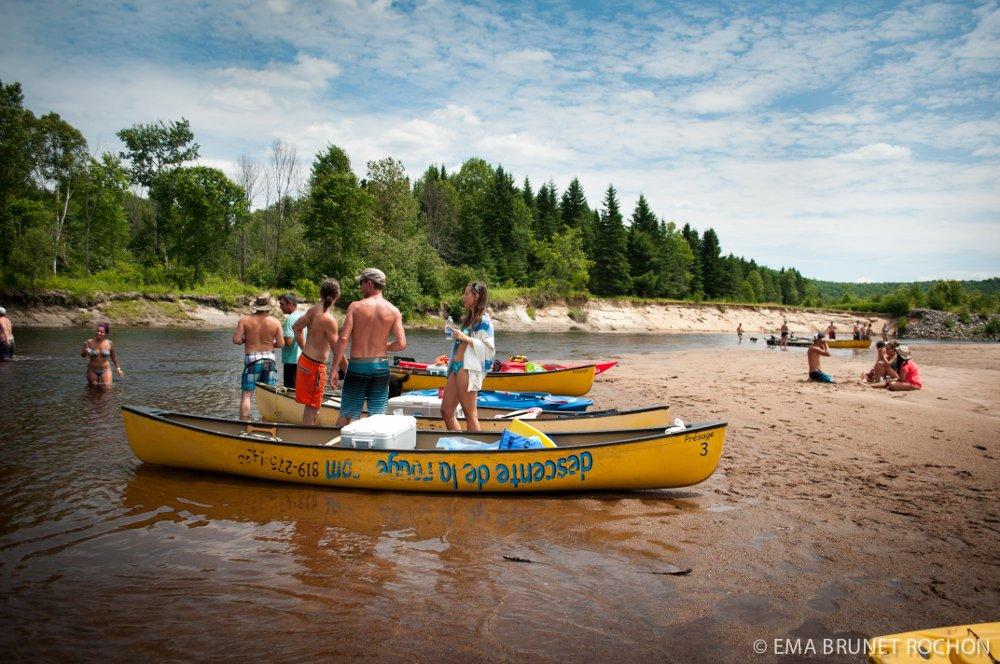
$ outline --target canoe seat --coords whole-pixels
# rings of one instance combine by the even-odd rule
[[[244,429],[239,435],[245,438],[251,438],[274,441],[281,441],[281,439],[277,434],[277,426],[264,427],[256,426],[251,424],[247,424]]]
[[[330,447],[337,446],[341,443],[341,436],[337,436],[322,444],[324,446]]]

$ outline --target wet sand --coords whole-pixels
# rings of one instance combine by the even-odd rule
[[[714,622],[713,614],[746,611],[745,622],[727,622],[726,651],[751,657],[750,642],[758,638],[870,636],[938,625],[996,620],[1000,597],[1000,410],[1000,345],[926,345],[911,345],[926,388],[919,392],[893,393],[860,385],[858,376],[871,365],[874,351],[835,351],[822,365],[839,383],[833,386],[807,382],[805,348],[763,352],[749,348],[692,351],[656,356],[627,357],[592,390],[597,401],[626,407],[641,393],[658,394],[672,405],[672,415],[688,420],[725,419],[730,422],[726,451],[715,477],[690,491],[716,496],[705,510],[682,511],[668,523],[650,520],[651,538],[681,545],[671,563],[693,569],[692,575],[675,580],[701,601],[687,602],[684,617],[694,625]]]

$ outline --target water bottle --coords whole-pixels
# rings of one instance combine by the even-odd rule
[[[446,321],[445,330],[445,337],[449,340],[453,339],[453,330],[454,322],[451,316],[449,316]]]

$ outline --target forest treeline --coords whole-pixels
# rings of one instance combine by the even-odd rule
[[[402,163],[391,157],[368,162],[361,175],[341,148],[331,145],[307,162],[288,144],[275,140],[265,161],[241,156],[235,181],[220,170],[197,164],[200,149],[187,119],[132,125],[116,133],[124,148],[119,152],[92,152],[81,132],[54,112],[38,117],[24,106],[20,83],[0,83],[0,262],[5,286],[56,287],[74,280],[105,290],[143,290],[153,287],[224,292],[254,288],[293,289],[312,297],[321,276],[349,279],[369,264],[388,273],[387,295],[406,313],[435,310],[455,299],[467,281],[479,277],[501,291],[513,290],[539,298],[597,296],[842,307],[899,313],[931,300],[942,307],[996,311],[998,295],[967,290],[960,282],[936,282],[927,286],[901,285],[895,291],[858,298],[848,290],[831,298],[829,286],[805,278],[794,267],[775,269],[723,252],[717,233],[657,217],[642,194],[630,214],[622,210],[615,187],[610,184],[594,209],[577,178],[561,193],[552,181],[536,185],[480,158],[470,158],[452,173],[435,164],[412,182]]]

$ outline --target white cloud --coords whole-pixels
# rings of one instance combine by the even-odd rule
[[[889,161],[908,160],[912,157],[910,149],[904,146],[892,145],[885,143],[876,143],[864,146],[846,154],[841,155],[837,158],[850,161]]]

